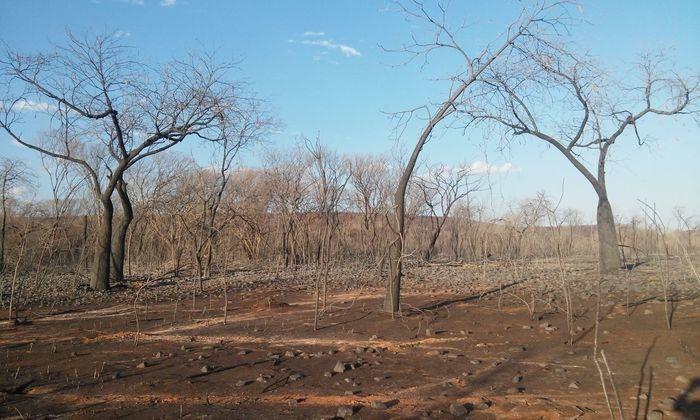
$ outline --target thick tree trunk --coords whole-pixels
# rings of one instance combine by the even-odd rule
[[[113,205],[110,197],[105,198],[103,196],[100,201],[103,206],[97,240],[93,271],[93,276],[91,280],[90,287],[96,290],[105,290],[109,289],[110,279],[111,242],[112,232]]]
[[[118,193],[123,211],[123,216],[118,227],[116,236],[112,251],[112,257],[114,276],[115,281],[120,282],[124,280],[124,265],[127,233],[134,216],[133,209],[128,195],[126,183],[121,179],[117,184],[116,189]]]
[[[397,239],[390,247],[389,254],[389,269],[387,287],[383,307],[384,311],[394,314],[398,313],[400,309],[400,295],[402,268],[402,253],[401,240]]]
[[[615,224],[613,214],[609,200],[605,197],[601,197],[598,202],[597,211],[597,225],[599,248],[600,271],[604,273],[608,273],[616,270],[620,268],[621,264],[618,246],[617,242]]]
[[[393,315],[400,312],[400,292],[402,272],[403,246],[405,227],[405,197],[408,184],[419,154],[426,139],[422,137],[414,150],[411,158],[405,168],[394,196],[394,214],[397,226],[395,230],[396,236],[390,245],[389,254],[389,269],[387,287],[383,307],[386,312],[390,312]]]

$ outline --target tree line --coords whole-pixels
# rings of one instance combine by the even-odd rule
[[[134,266],[156,262],[178,275],[185,266],[201,281],[227,266],[235,258],[272,261],[283,267],[314,263],[326,270],[333,261],[356,257],[387,268],[386,311],[399,311],[403,260],[450,255],[456,259],[514,258],[553,255],[550,244],[527,243],[550,228],[569,226],[569,252],[574,252],[574,236],[595,240],[601,272],[611,272],[621,267],[624,247],[606,188],[606,163],[613,146],[623,139],[645,144],[644,121],[697,113],[698,77],[683,76],[666,54],[645,54],[623,83],[609,76],[595,60],[567,40],[572,5],[568,2],[536,2],[526,5],[495,40],[480,47],[465,43],[465,26],[453,25],[447,7],[414,1],[398,4],[400,12],[425,31],[394,52],[428,66],[431,55],[441,50],[458,58],[444,99],[394,114],[398,132],[404,133],[411,119],[422,117],[425,124],[407,161],[374,156],[340,156],[316,139],[301,139],[296,149],[272,152],[261,169],[240,168],[239,152],[268,138],[280,125],[245,82],[230,79],[236,67],[205,53],[189,54],[162,64],[144,63],[114,35],[79,37],[69,33],[65,44],[45,53],[25,54],[6,47],[0,59],[2,86],[0,126],[13,142],[40,153],[54,195],[48,204],[11,202],[12,194],[31,179],[28,169],[17,161],[3,160],[1,267],[7,269],[6,254],[12,250],[17,268],[40,231],[41,253],[33,259],[39,267],[57,258],[90,269],[90,286],[97,290],[108,290],[111,280],[122,281]],[[491,215],[477,198],[488,182],[468,167],[421,167],[421,154],[441,126],[467,131],[475,128],[491,141],[505,144],[518,140],[543,142],[557,150],[588,181],[598,197],[595,235],[571,212],[564,212],[542,195],[504,215]],[[199,142],[212,151],[211,166],[204,168],[170,150],[183,142]],[[28,117],[40,113],[39,124]],[[326,275],[319,277],[325,292]]]

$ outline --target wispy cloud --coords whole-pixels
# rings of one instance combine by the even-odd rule
[[[319,47],[332,50],[338,50],[342,54],[347,57],[358,57],[362,55],[360,51],[353,47],[345,44],[336,43],[331,40],[325,39],[305,39],[299,40],[289,39],[288,42]],[[325,34],[322,32],[314,32],[315,36],[322,36]],[[305,32],[305,35],[306,36],[312,36],[306,34],[311,32]]]
[[[321,31],[307,31],[303,33],[304,38],[305,37],[311,37],[324,36],[325,34],[325,32]]]
[[[122,30],[118,30],[114,32],[114,37],[117,38],[127,38],[131,36],[131,33],[128,31]]]
[[[475,161],[468,167],[472,173],[479,174],[493,173],[504,174],[515,171],[517,171],[517,169],[512,163],[508,162],[498,165],[499,164],[493,165],[483,161]]]
[[[163,7],[168,7],[175,6],[177,1],[178,0],[161,0],[159,4]]]
[[[10,107],[17,111],[42,112],[51,112],[56,110],[57,108],[55,105],[44,102],[40,102],[29,100],[20,99],[12,104],[10,103],[6,104],[0,101],[0,109],[4,110]]]

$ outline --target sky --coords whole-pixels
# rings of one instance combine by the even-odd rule
[[[145,62],[162,63],[195,50],[213,51],[222,61],[232,60],[239,64],[229,77],[247,82],[284,126],[264,145],[245,153],[242,165],[256,166],[268,148],[291,147],[300,135],[320,136],[322,142],[342,153],[388,153],[411,150],[420,132],[420,124],[409,125],[397,144],[393,121],[388,114],[442,100],[450,87],[439,79],[455,71],[457,62],[447,55],[435,55],[425,68],[416,63],[403,64],[405,57],[382,49],[401,47],[419,27],[399,14],[394,4],[385,0],[306,1],[122,0],[20,1],[0,0],[0,40],[15,50],[30,53],[49,51],[52,45],[64,43],[66,30],[81,34],[117,33]],[[639,53],[665,49],[671,51],[678,67],[687,74],[700,75],[700,28],[700,1],[661,1],[581,1],[575,12],[578,22],[570,28],[569,40],[592,55],[611,74],[624,79]],[[504,150],[478,131],[446,130],[428,144],[424,152],[426,162],[491,168],[493,189],[481,197],[497,212],[543,191],[564,207],[578,209],[589,222],[594,219],[596,198],[591,186],[558,152],[535,140],[520,140]],[[654,122],[644,127],[651,141],[641,148],[630,135],[622,138],[613,148],[607,173],[609,195],[616,215],[627,217],[641,213],[638,200],[653,201],[667,218],[675,206],[684,207],[688,213],[700,216],[700,119],[689,117]],[[500,33],[519,11],[518,1],[491,1],[452,1],[448,8],[451,19],[469,24],[460,39],[469,50],[478,51]],[[0,155],[23,159],[40,173],[39,155],[19,147],[3,132],[0,136]],[[205,163],[208,153],[194,140],[179,149]]]

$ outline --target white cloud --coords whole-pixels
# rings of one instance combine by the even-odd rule
[[[293,40],[292,38],[287,41],[290,43],[297,43],[301,44],[306,45],[316,46],[324,48],[337,50],[348,58],[353,56],[358,57],[362,55],[358,50],[350,46],[343,44],[337,44],[331,41],[325,39],[315,40],[305,39],[298,41]]]
[[[116,30],[118,31],[114,32],[114,37],[117,38],[127,38],[131,36],[131,34],[129,31],[121,30]]]
[[[475,161],[468,167],[472,172],[478,174],[494,173],[505,174],[517,170],[513,164],[509,162],[506,162],[500,165],[493,165],[483,161]]]
[[[361,56],[360,52],[354,48],[346,45],[341,44],[337,46],[343,54],[347,56]]]
[[[16,110],[22,112],[22,111],[39,112],[51,112],[57,109],[55,105],[43,102],[36,102],[36,101],[20,99],[13,104],[6,104],[12,107]],[[0,109],[5,109],[5,103],[0,102]]]
[[[30,192],[29,188],[27,186],[21,185],[19,186],[15,186],[10,188],[9,191],[10,195],[15,196],[23,196]]]
[[[159,4],[163,7],[170,7],[176,5],[177,0],[161,0]]]
[[[325,32],[321,31],[316,32],[312,31],[307,31],[303,33],[303,36],[307,37],[324,36],[325,34]]]

